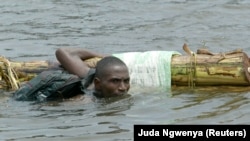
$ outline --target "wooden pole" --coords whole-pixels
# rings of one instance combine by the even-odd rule
[[[187,55],[173,55],[171,62],[171,79],[172,85],[181,86],[188,86],[192,87],[199,86],[229,85],[236,86],[250,86],[250,77],[249,73],[250,67],[249,58],[246,53],[239,50],[223,53],[214,54],[204,50],[197,50],[197,53],[190,51],[188,47],[184,44],[183,48],[187,53]],[[15,82],[19,86],[23,82],[27,81],[31,79],[41,72],[45,70],[52,69],[58,69],[58,63],[46,61],[17,62],[9,61],[9,65],[6,65],[6,58],[0,57],[0,78],[0,88],[5,89],[9,89],[14,90],[19,88],[13,87]],[[102,58],[94,58],[83,61],[91,67],[95,67],[97,62]],[[14,80],[9,77],[14,77]]]
[[[250,78],[248,70],[250,66],[248,56],[242,52],[243,53],[227,54],[228,55],[222,54],[215,55],[197,54],[194,56],[180,56],[172,57],[171,70],[171,75],[172,85],[186,85],[192,86],[205,85],[209,86],[216,85],[250,85]]]

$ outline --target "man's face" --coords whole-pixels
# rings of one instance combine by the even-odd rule
[[[104,97],[109,97],[120,96],[126,94],[127,94],[128,91],[130,87],[130,78],[128,68],[125,66],[121,66],[115,65],[117,66],[110,66],[104,76],[100,78],[95,78],[95,86],[96,90],[100,92],[103,96]]]

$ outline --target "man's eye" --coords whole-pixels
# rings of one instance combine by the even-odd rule
[[[127,83],[127,85],[130,81],[131,80],[127,79],[123,81],[125,82],[123,83]]]

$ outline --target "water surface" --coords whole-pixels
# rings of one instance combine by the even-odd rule
[[[57,48],[66,46],[71,47],[81,47],[108,54],[132,51],[163,50],[174,50],[183,53],[182,46],[186,42],[192,50],[205,46],[213,52],[221,52],[241,48],[247,53],[250,54],[250,32],[250,2],[246,0],[212,0],[208,1],[198,0],[129,0],[125,1],[119,0],[24,0],[0,0],[0,21],[0,54],[13,60],[19,61],[42,60],[55,60],[54,52]],[[105,141],[116,140],[133,140],[133,124],[249,124],[250,113],[249,109],[250,87],[223,87],[199,87],[192,89],[185,87],[173,87],[171,91],[164,92],[149,88],[132,88],[129,97],[85,104],[81,101],[56,102],[47,104],[33,104],[29,102],[17,102],[9,98],[9,93],[2,91],[0,97],[0,140],[15,140],[24,141],[53,139],[62,141],[67,140],[100,140]]]

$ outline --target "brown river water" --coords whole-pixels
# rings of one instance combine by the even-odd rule
[[[74,47],[81,47],[108,54],[132,51],[163,50],[174,50],[183,53],[182,46],[186,42],[193,51],[204,45],[213,52],[221,52],[241,48],[250,55],[250,1],[246,0],[138,0],[21,0],[0,0],[0,54],[13,60],[20,61],[43,60],[55,60],[54,52],[57,48],[65,46]],[[44,104],[33,104],[29,102],[19,102],[11,99],[8,92],[1,91],[0,98],[0,140],[11,140],[26,141],[41,140],[76,141],[80,140],[97,141],[133,141],[133,124],[249,124],[250,114],[250,87],[231,87],[227,86],[207,87],[203,86],[192,89],[187,87],[174,87],[169,91],[161,91],[150,88],[132,88],[129,96],[116,99],[108,99],[86,104],[82,101],[73,101]]]

